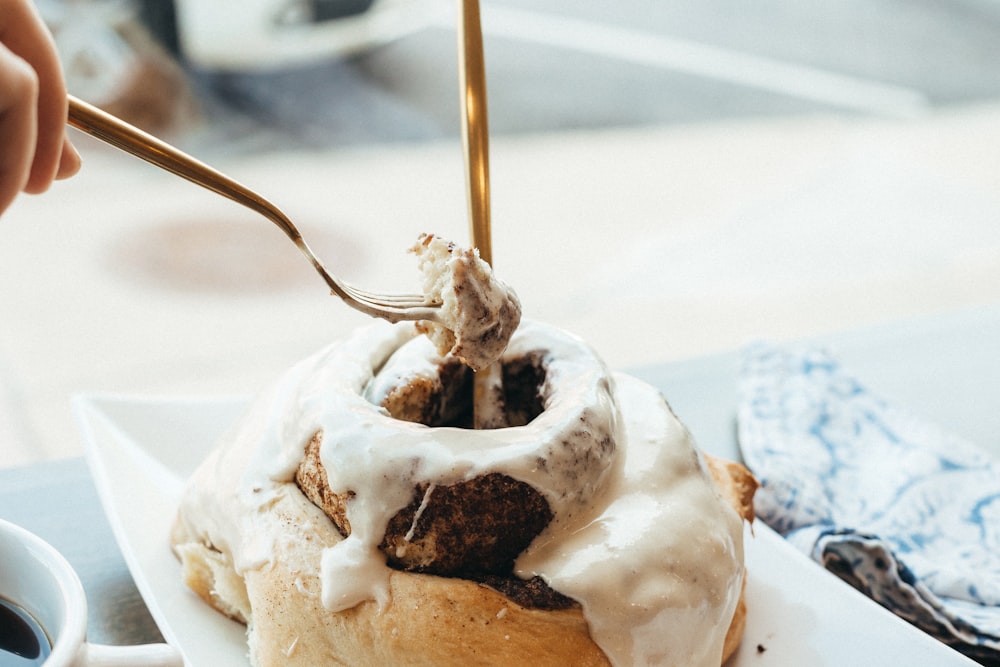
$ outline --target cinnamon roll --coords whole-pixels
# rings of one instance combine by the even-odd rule
[[[512,335],[484,405],[471,405],[471,371],[407,324],[374,323],[295,366],[253,402],[246,415],[195,472],[184,494],[171,539],[188,585],[213,607],[246,624],[253,665],[390,664],[676,665],[718,667],[738,646],[744,624],[743,524],[752,519],[753,478],[743,467],[702,455],[658,391],[627,375],[611,373],[585,342],[553,327],[526,320]],[[473,409],[494,413],[494,429],[470,429]]]

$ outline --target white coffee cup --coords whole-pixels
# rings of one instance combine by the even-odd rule
[[[10,522],[0,520],[0,595],[23,609],[41,625],[53,645],[51,653],[45,663],[45,667],[182,667],[183,661],[177,650],[166,644],[152,644],[136,646],[109,646],[89,643],[86,639],[87,617],[87,600],[79,578],[69,563],[57,550],[36,535]]]

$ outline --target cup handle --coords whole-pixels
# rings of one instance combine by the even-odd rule
[[[183,656],[173,647],[165,643],[128,646],[115,646],[87,643],[82,646],[79,659],[73,667],[183,667]]]

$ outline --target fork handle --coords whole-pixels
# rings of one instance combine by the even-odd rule
[[[255,211],[276,224],[295,244],[307,258],[332,291],[353,306],[371,314],[370,310],[365,310],[325,268],[304,240],[290,219],[273,204],[249,188],[186,153],[115,116],[68,94],[69,110],[67,124],[100,140]]]
[[[67,124],[102,141],[165,170],[252,209],[278,225],[286,235],[298,245],[302,243],[301,235],[292,222],[275,206],[255,192],[229,177],[171,145],[124,121],[74,96],[68,95],[69,109]]]
[[[490,207],[489,144],[487,98],[484,55],[479,0],[459,0],[458,46],[459,52],[460,106],[463,146],[465,150],[465,164],[469,214],[473,245],[479,250],[481,258],[489,264],[493,263],[492,250]]]

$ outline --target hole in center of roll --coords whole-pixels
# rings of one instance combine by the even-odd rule
[[[381,404],[393,418],[434,427],[473,428],[473,371],[457,360],[449,359],[441,363],[436,376],[411,378],[388,393]],[[545,368],[540,354],[530,354],[503,363],[501,373],[480,399],[484,403],[475,407],[481,414],[488,413],[492,416],[481,428],[500,428],[522,426],[529,423],[544,411],[544,388],[546,377]]]

